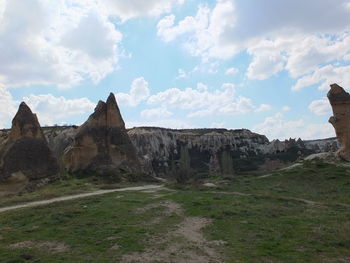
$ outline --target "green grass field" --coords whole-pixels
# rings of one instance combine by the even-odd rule
[[[204,187],[198,184],[172,185],[158,191],[122,192],[51,204],[45,206],[16,210],[0,214],[0,262],[245,262],[249,263],[276,262],[322,262],[331,263],[350,262],[350,168],[316,162],[306,162],[303,166],[288,170],[275,172],[265,178],[260,175],[237,175],[228,180],[217,178],[207,179],[215,182],[218,186],[214,188]],[[98,187],[76,179],[69,179],[78,181],[60,182],[42,189],[38,193],[56,192],[56,195],[76,192],[81,181],[90,191]],[[0,205],[4,206],[29,200],[38,199],[40,195],[31,193],[17,197],[2,199]]]

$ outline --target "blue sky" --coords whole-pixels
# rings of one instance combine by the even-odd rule
[[[37,114],[42,125],[63,124],[82,124],[91,113],[98,100],[105,100],[110,91],[115,93],[127,127],[142,126],[157,126],[173,128],[221,127],[230,129],[245,128],[266,135],[270,139],[298,138],[313,139],[334,136],[334,131],[328,121],[331,111],[326,95],[330,84],[335,82],[350,89],[350,0],[271,0],[267,1],[255,0],[147,0],[58,0],[0,0],[0,127],[9,127],[20,101],[24,100]]]

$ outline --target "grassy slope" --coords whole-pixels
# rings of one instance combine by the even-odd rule
[[[14,196],[10,196],[0,197],[0,208],[2,207],[25,203],[34,201],[50,199],[53,198],[63,196],[89,192],[102,189],[111,189],[120,188],[145,184],[149,184],[149,182],[140,182],[136,183],[134,182],[130,182],[106,183],[105,180],[99,180],[95,177],[91,177],[83,178],[78,179],[71,176],[53,183],[30,193],[21,194]]]
[[[350,204],[350,170],[332,165],[306,163],[303,167],[276,173],[269,177],[263,178],[248,175],[235,177],[232,184],[212,189],[192,186],[176,187],[176,192],[167,192],[163,197],[154,198],[153,193],[117,193],[34,208],[15,211],[1,214],[0,221],[0,262],[98,262],[118,262],[122,255],[134,251],[141,251],[148,246],[147,239],[157,234],[164,235],[181,220],[180,216],[173,215],[156,224],[145,224],[162,213],[161,209],[153,209],[140,214],[135,212],[137,208],[163,200],[172,200],[182,205],[186,216],[200,216],[212,219],[212,224],[204,229],[207,239],[226,241],[222,248],[228,262],[350,262],[350,208],[338,204]],[[17,243],[26,240],[53,240],[70,246],[68,252],[60,253],[24,248],[8,248],[9,244]],[[289,197],[310,199],[327,205],[313,205],[298,201],[285,199]],[[243,196],[227,193],[236,191],[252,194],[251,196]],[[120,248],[116,250],[110,248],[117,242]],[[117,238],[110,241],[110,237]]]

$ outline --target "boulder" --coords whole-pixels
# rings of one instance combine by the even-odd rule
[[[335,130],[338,141],[341,146],[338,152],[337,151],[338,156],[345,160],[350,161],[350,95],[343,88],[336,84],[332,84],[330,90],[327,95],[327,96],[332,107],[333,113],[333,117],[330,117],[329,121],[333,126]]]
[[[18,187],[14,187],[14,191],[26,189],[30,190],[38,186],[56,179],[59,172],[59,168],[56,160],[53,156],[49,148],[40,125],[36,116],[26,104],[23,102],[19,105],[19,109],[12,122],[12,127],[8,135],[1,148],[0,157],[0,184],[6,185],[11,188],[8,184],[15,181]]]
[[[137,173],[141,172],[140,166],[135,149],[126,131],[124,122],[120,113],[114,94],[111,93],[106,102],[99,101],[93,113],[83,125],[79,127],[72,145],[66,149],[63,155],[63,162],[66,169],[70,172],[77,172],[91,174],[112,175],[120,172]]]

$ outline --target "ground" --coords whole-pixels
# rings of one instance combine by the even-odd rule
[[[318,162],[307,162],[302,166],[266,175],[231,175],[226,178],[219,177],[207,179],[217,187],[205,187],[201,184],[189,183],[185,185],[170,184],[160,188],[137,191],[116,192],[0,213],[0,262],[204,262],[238,262],[242,263],[283,262],[350,262],[350,168]],[[0,206],[4,207],[24,202],[76,193],[80,182],[87,188],[83,191],[94,191],[97,185],[91,186],[89,182],[70,179],[34,193],[0,200]]]

